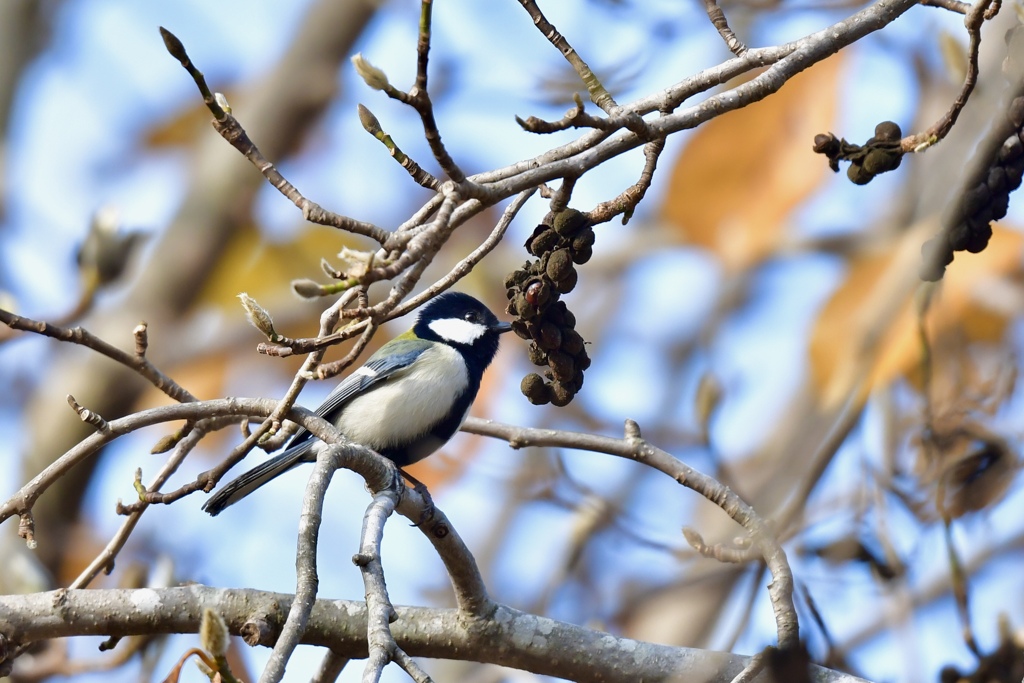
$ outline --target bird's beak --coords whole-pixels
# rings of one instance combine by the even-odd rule
[[[512,327],[510,323],[501,321],[491,329],[496,331],[498,334],[502,334],[511,331]]]

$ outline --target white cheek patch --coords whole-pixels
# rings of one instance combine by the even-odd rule
[[[471,345],[489,330],[486,326],[458,318],[447,318],[433,321],[427,326],[444,340],[465,345]]]

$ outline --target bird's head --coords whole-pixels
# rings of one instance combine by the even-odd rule
[[[508,323],[500,321],[483,303],[471,296],[460,292],[445,292],[432,300],[421,309],[413,330],[415,335],[422,339],[443,343],[456,348],[467,358],[482,363],[486,368],[498,350],[499,336],[512,328]]]

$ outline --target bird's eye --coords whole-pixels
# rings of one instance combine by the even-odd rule
[[[471,311],[472,312],[467,312],[464,316],[464,320],[471,322],[477,322],[477,317],[476,313]]]

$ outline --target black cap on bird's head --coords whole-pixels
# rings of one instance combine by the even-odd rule
[[[497,352],[500,334],[508,331],[512,328],[508,323],[500,321],[483,303],[468,294],[450,291],[437,296],[422,308],[413,329],[415,335],[422,339],[444,343],[457,348],[464,356],[472,355],[486,367]]]

